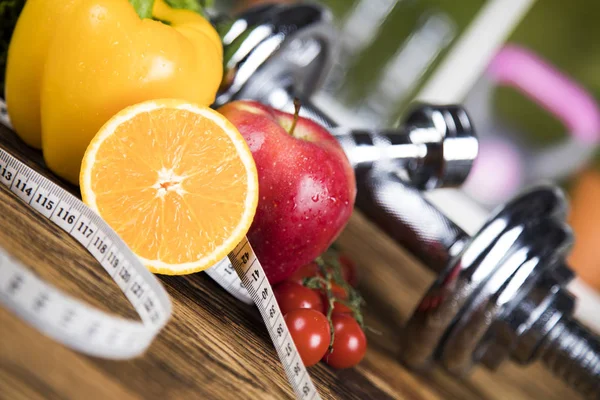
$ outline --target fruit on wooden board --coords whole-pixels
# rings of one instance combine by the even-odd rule
[[[314,365],[314,358],[320,353],[320,359],[333,368],[338,369],[350,368],[360,363],[366,353],[367,339],[363,329],[364,325],[362,312],[363,300],[357,290],[350,285],[349,279],[355,278],[357,273],[348,274],[348,265],[352,265],[356,272],[356,265],[350,258],[334,249],[330,248],[314,261],[302,267],[285,281],[275,286],[274,291],[277,302],[291,331],[298,330],[302,326],[302,332],[292,332],[292,337],[303,360],[309,360],[307,366]],[[323,317],[328,324],[331,335],[327,347],[321,346],[323,330],[322,323]],[[315,317],[314,322],[308,319],[303,310],[310,310],[312,315],[319,310],[322,316]],[[307,346],[307,338],[315,334],[315,342],[320,346]]]
[[[313,309],[322,313],[325,312],[322,298],[318,292],[312,289],[310,289],[298,283],[289,281],[284,281],[277,285],[274,290],[274,294],[281,311],[284,315],[291,310],[303,308],[304,309]]]
[[[366,353],[367,341],[365,334],[355,319],[350,314],[334,314],[332,318],[335,339],[331,348],[323,357],[323,361],[333,368],[340,369],[350,368],[358,364],[363,358]]]
[[[305,366],[309,367],[318,363],[328,349],[331,334],[330,330],[330,326],[326,317],[321,313],[312,309],[297,309],[289,312],[284,316],[284,320],[288,328],[295,345]]]
[[[189,274],[211,267],[227,255],[245,236],[252,222],[258,200],[258,177],[252,155],[243,137],[222,115],[207,107],[180,100],[167,99],[145,102],[126,108],[114,116],[101,128],[88,147],[83,160],[80,184],[83,201],[109,224],[152,272],[171,275]]]
[[[253,101],[234,101],[217,109],[235,125],[247,141],[258,169],[260,194],[257,212],[248,237],[272,285],[283,281],[300,267],[314,260],[330,246],[348,222],[353,209],[356,193],[356,183],[353,169],[337,140],[322,126],[308,119],[280,111]]]

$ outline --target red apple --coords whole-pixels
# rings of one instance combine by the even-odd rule
[[[300,267],[312,261],[326,250],[338,236],[351,216],[356,196],[356,183],[353,169],[337,140],[325,128],[309,119],[299,117],[295,127],[290,134],[294,116],[256,102],[246,101],[234,101],[218,109],[243,135],[253,155],[258,170],[259,186],[259,204],[248,237],[271,283],[275,284],[289,277]]]

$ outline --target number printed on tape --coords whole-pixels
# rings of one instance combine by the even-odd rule
[[[253,298],[261,314],[285,371],[298,399],[321,399],[305,367],[302,362],[282,315],[267,278],[247,239],[243,240],[229,255],[230,260],[238,275],[246,287],[251,298]]]
[[[67,203],[61,200],[58,205],[56,210],[50,218],[52,222],[53,222],[59,226],[64,230],[70,233],[80,216],[80,212],[74,209]]]
[[[140,262],[113,230],[82,202],[51,181],[34,171],[0,148],[0,182],[34,210],[61,228],[82,244],[115,281],[141,317],[143,323],[127,320],[104,313],[64,293],[40,279],[27,268],[0,248],[0,303],[45,334],[73,349],[94,356],[112,359],[126,359],[135,357],[143,353],[170,318],[172,305],[166,291],[154,276]],[[298,399],[316,399],[320,398],[302,362],[288,330],[267,278],[246,238],[225,259],[206,271],[209,276],[230,293],[243,302],[256,304],[262,316],[291,385]]]
[[[40,279],[18,261],[0,248],[0,303],[27,322],[54,339],[78,351],[99,357],[121,359],[131,358],[143,353],[171,316],[171,303],[165,290],[155,277],[140,262],[113,230],[79,200],[52,182],[23,164],[4,150],[0,148],[0,182],[31,208],[60,227],[81,243],[110,274],[124,292],[142,319],[142,323],[123,319],[102,312],[62,292]]]
[[[243,283],[240,279],[235,270],[228,257],[226,257],[214,266],[204,271],[214,280],[228,292],[239,300],[247,304],[254,304],[253,300],[248,293]]]

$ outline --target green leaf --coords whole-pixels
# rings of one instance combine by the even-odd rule
[[[153,8],[154,0],[129,0],[130,3],[134,8],[137,13],[141,19],[152,19],[152,12]]]
[[[206,14],[204,13],[204,9],[212,6],[214,0],[164,0],[170,7],[178,9],[184,9],[193,11],[198,13],[206,17]]]

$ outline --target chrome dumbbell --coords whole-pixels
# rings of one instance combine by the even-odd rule
[[[564,260],[572,241],[570,230],[565,223],[565,202],[559,190],[550,186],[539,187],[522,194],[499,209],[478,234],[471,238],[425,199],[420,190],[459,185],[465,180],[479,147],[466,112],[459,106],[422,105],[415,108],[397,130],[361,131],[341,128],[310,103],[310,97],[323,81],[334,57],[332,24],[328,11],[315,5],[302,5],[271,5],[253,9],[234,20],[220,19],[216,21],[225,45],[225,77],[216,105],[237,99],[253,99],[287,111],[293,110],[293,98],[301,98],[303,105],[301,113],[329,127],[337,136],[356,172],[358,188],[357,206],[391,236],[408,248],[439,275],[408,323],[404,333],[406,345],[401,355],[403,361],[416,369],[437,361],[453,373],[462,374],[478,362],[494,370],[505,358],[524,364],[541,358],[552,371],[583,394],[592,397],[600,396],[600,340],[571,318],[575,301],[564,286],[574,276]]]
[[[215,103],[216,107],[236,99],[250,99],[259,101],[279,109],[293,111],[295,97],[302,100],[301,115],[311,118],[330,128],[339,140],[353,166],[358,169],[369,169],[376,164],[393,168],[400,177],[413,186],[431,189],[437,187],[454,186],[464,181],[477,154],[477,142],[465,111],[460,106],[441,106],[425,105],[414,110],[408,120],[409,132],[404,129],[393,129],[377,131],[349,130],[339,127],[324,113],[310,103],[310,97],[323,81],[331,65],[332,56],[333,30],[330,16],[326,9],[308,4],[290,6],[270,5],[254,8],[234,20],[220,19],[216,23],[223,39],[226,54],[224,80]]]
[[[572,243],[572,234],[565,222],[566,208],[562,194],[555,188],[547,186],[536,188],[522,194],[502,207],[473,238],[469,238],[456,228],[457,236],[452,250],[458,253],[445,267],[418,307],[407,325],[402,356],[403,360],[412,367],[422,368],[434,361],[440,361],[447,370],[460,375],[468,371],[472,365],[480,362],[494,370],[507,358],[524,365],[541,358],[548,368],[583,394],[594,397],[600,395],[600,341],[572,318],[575,300],[564,286],[573,278],[573,274],[564,261]]]

